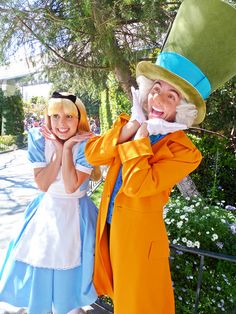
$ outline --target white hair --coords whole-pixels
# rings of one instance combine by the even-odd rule
[[[176,108],[176,114],[175,121],[179,123],[187,125],[187,127],[191,127],[193,124],[195,119],[196,119],[198,111],[195,105],[186,101],[185,99],[181,99],[180,103]]]
[[[197,109],[195,105],[191,103],[190,103],[185,99],[181,99],[179,104],[176,108],[176,113],[175,122],[176,122],[187,125],[187,127],[191,127],[193,125],[194,121],[197,116]],[[149,79],[142,75],[141,75],[137,77],[137,81],[139,88],[139,101],[143,109],[145,114],[147,114],[148,95],[155,82],[154,80]]]

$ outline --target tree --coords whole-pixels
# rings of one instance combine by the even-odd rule
[[[181,1],[177,0],[172,4],[165,0],[78,0],[44,0],[26,1],[12,0],[2,2],[0,6],[0,23],[2,30],[0,35],[1,49],[0,53],[2,60],[6,60],[21,47],[26,47],[31,57],[39,52],[48,56],[48,63],[50,72],[61,76],[63,82],[63,76],[73,79],[79,76],[81,79],[79,84],[86,89],[91,81],[95,82],[97,89],[103,89],[107,76],[110,72],[114,74],[125,93],[130,94],[130,85],[135,84],[134,79],[135,64],[141,57],[145,56],[145,52],[154,47],[160,47],[163,31],[166,31],[172,14]]]
[[[23,121],[24,119],[23,102],[20,93],[16,93],[15,95],[9,96],[3,96],[3,101],[4,105],[2,113],[2,118],[6,119],[5,120],[4,126],[6,135],[22,135],[24,131],[24,125]],[[1,96],[3,95],[1,91]]]

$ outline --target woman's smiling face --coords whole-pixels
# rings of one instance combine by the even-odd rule
[[[77,132],[78,125],[79,121],[78,117],[66,113],[62,110],[61,109],[58,113],[54,114],[52,114],[50,118],[51,120],[51,125],[53,133],[60,139],[62,140],[66,140],[75,135]]]
[[[148,106],[147,111],[148,115],[148,119],[158,118],[171,122],[175,121],[176,112],[176,108],[179,104],[181,99],[182,99],[182,96],[179,91],[172,86],[166,82],[161,80],[159,80],[155,82],[148,95]]]

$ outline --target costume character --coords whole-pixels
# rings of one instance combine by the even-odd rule
[[[98,294],[109,295],[113,300],[115,314],[171,314],[175,313],[173,290],[168,260],[169,254],[169,245],[165,225],[163,221],[163,209],[168,201],[172,187],[196,169],[202,157],[199,151],[188,138],[183,130],[202,122],[205,116],[206,108],[205,101],[212,91],[236,74],[236,10],[228,4],[218,0],[185,0],[180,7],[163,49],[157,58],[156,65],[146,61],[138,63],[136,73],[139,91],[132,89],[133,97],[132,114],[130,118],[126,115],[121,115],[110,130],[100,136],[89,139],[85,149],[86,158],[93,165],[107,165],[109,169],[106,179],[98,216],[95,256],[95,268],[94,281]]]
[[[47,124],[39,128],[32,128],[28,134],[28,157],[34,169],[35,181],[42,192],[30,203],[25,212],[24,221],[14,240],[10,244],[5,261],[0,272],[0,300],[18,307],[28,307],[27,314],[38,314],[55,313],[59,314],[74,313],[80,313],[80,308],[93,302],[98,298],[93,283],[94,246],[97,215],[97,208],[86,194],[90,176],[93,171],[93,166],[86,161],[84,154],[84,148],[87,140],[91,134],[87,120],[86,110],[82,102],[74,94],[54,92],[48,103],[46,118]]]

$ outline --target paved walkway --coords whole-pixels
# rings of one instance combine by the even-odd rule
[[[27,159],[27,149],[21,149],[14,151],[0,154],[0,266],[2,262],[7,248],[10,241],[14,236],[21,224],[21,220],[23,219],[23,212],[28,204],[38,193],[33,177],[33,171]],[[24,314],[27,312],[23,309],[20,309],[4,303],[0,302],[0,314]],[[103,309],[98,305],[94,304],[85,308],[85,313],[98,314],[110,313]]]
[[[21,149],[7,153],[1,153],[0,156],[0,260],[2,257],[3,252],[7,247],[12,236],[13,238],[16,227],[20,225],[20,222],[23,216],[22,214],[25,208],[31,200],[37,195],[38,191],[34,182],[32,169],[27,159],[27,152],[25,149]]]
[[[34,182],[32,169],[27,159],[27,153],[26,148],[14,151],[0,154],[0,264],[1,264],[5,255],[5,252],[11,239],[13,238],[15,233],[23,218],[23,212],[30,201],[32,199],[37,195],[38,191]],[[0,302],[0,314],[4,314],[13,313],[22,314],[24,313],[23,309],[18,309]]]

